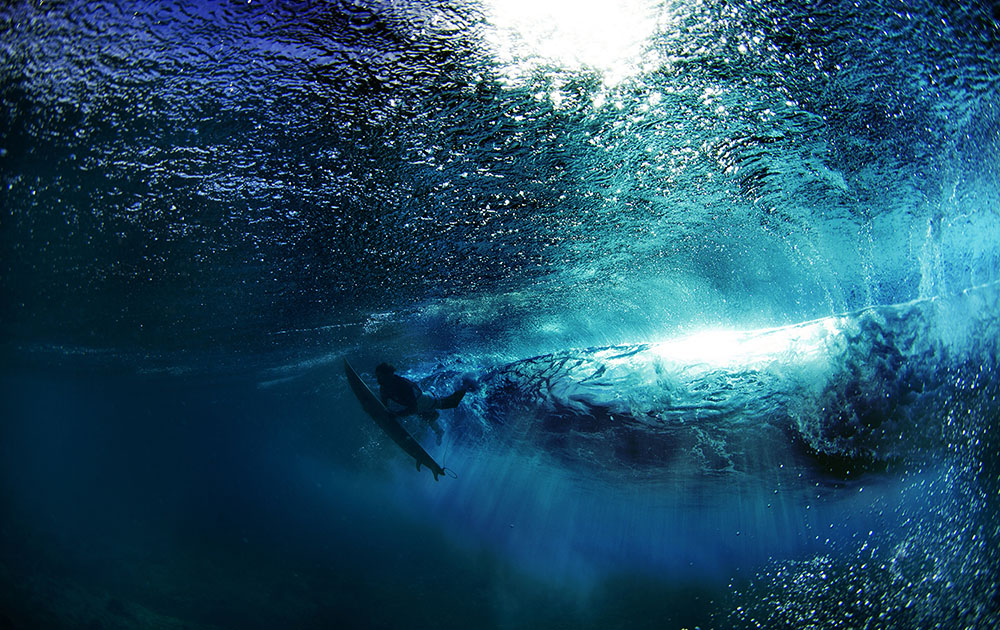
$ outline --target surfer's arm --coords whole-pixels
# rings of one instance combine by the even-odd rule
[[[409,415],[413,414],[417,412],[417,406],[415,401],[413,404],[408,406],[404,406],[400,411],[396,412],[396,414],[402,416]]]

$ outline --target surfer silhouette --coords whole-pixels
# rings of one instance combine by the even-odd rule
[[[454,409],[459,403],[467,392],[463,387],[445,398],[437,398],[423,392],[417,384],[396,374],[394,366],[383,362],[374,369],[379,386],[381,402],[397,416],[403,416],[416,414],[433,429],[440,445],[443,435],[443,430],[437,422],[439,415],[438,409]],[[392,408],[388,407],[390,402],[396,403]]]

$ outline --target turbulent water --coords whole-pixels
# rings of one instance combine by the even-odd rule
[[[0,348],[0,627],[209,628],[331,627],[990,628],[1000,626],[1000,472],[996,464],[1000,380],[1000,12],[989,3],[704,1],[534,2],[519,0],[280,2],[150,2],[8,2],[0,10]],[[433,481],[364,414],[343,377],[344,358],[374,387],[373,366],[387,360],[433,395],[469,388],[457,410],[441,412],[442,441],[416,417],[403,421],[419,442],[456,477]]]

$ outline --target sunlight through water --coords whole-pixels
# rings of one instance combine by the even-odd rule
[[[775,362],[808,361],[819,359],[835,347],[843,325],[838,317],[830,317],[793,326],[757,331],[740,331],[724,329],[711,329],[655,344],[655,353],[661,357],[686,365],[703,365],[713,369],[742,367],[746,368],[763,367]]]
[[[534,73],[550,71],[571,72],[590,71],[598,73],[604,86],[610,88],[644,70],[650,62],[650,39],[657,29],[656,9],[646,0],[615,0],[608,2],[593,0],[489,0],[486,8],[491,27],[485,36],[486,42],[505,72],[507,81],[515,84],[527,81]]]

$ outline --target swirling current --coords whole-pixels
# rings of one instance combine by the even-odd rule
[[[600,628],[994,628],[1000,625],[1000,472],[996,464],[1000,378],[1000,10],[987,2],[871,1],[588,0],[14,1],[0,6],[0,412],[0,628],[549,627]],[[434,397],[467,390],[457,409],[439,411],[440,437],[416,416],[402,424],[454,477],[436,481],[371,421],[343,378],[345,359],[375,388],[374,367],[385,360]]]

